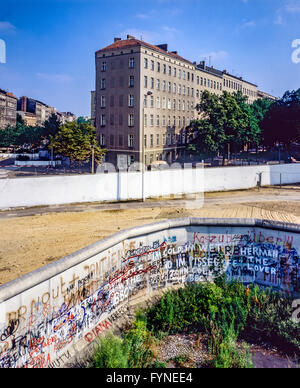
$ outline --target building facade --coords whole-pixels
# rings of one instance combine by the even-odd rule
[[[232,75],[226,71],[221,71],[212,67],[206,66],[205,62],[196,63],[183,58],[175,51],[169,52],[167,44],[154,46],[128,35],[126,40],[115,38],[114,43],[96,52],[96,67],[95,120],[99,142],[101,146],[107,149],[106,161],[112,163],[119,168],[129,166],[135,162],[145,162],[148,166],[155,161],[164,160],[171,163],[184,155],[187,139],[185,133],[185,129],[198,114],[196,107],[204,90],[221,95],[223,91],[233,92],[240,91],[248,98],[249,104],[258,98],[258,92],[257,85]]]
[[[15,126],[16,124],[17,110],[17,97],[10,93],[4,90],[0,89],[0,129],[4,129],[8,126]]]

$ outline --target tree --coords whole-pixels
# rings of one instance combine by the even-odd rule
[[[62,125],[62,123],[61,121],[55,113],[52,113],[49,117],[44,123],[42,129],[42,136],[49,140],[50,138],[50,136],[55,137],[59,130]]]
[[[213,155],[218,152],[222,152],[224,160],[227,153],[229,159],[232,150],[237,152],[246,144],[253,141],[257,142],[259,137],[259,129],[256,118],[252,115],[246,99],[240,92],[232,94],[224,91],[221,97],[204,90],[200,103],[196,107],[202,118],[192,124],[190,130],[190,144],[189,149],[197,153],[203,152]]]
[[[101,149],[97,141],[96,133],[96,129],[89,124],[85,123],[79,124],[75,121],[73,122],[67,123],[60,128],[56,136],[50,136],[50,147],[53,147],[56,152],[66,157],[70,158],[71,164],[77,161],[80,167],[83,162],[88,162],[93,154],[97,164],[101,163],[102,159],[105,154],[106,150]]]
[[[188,149],[189,152],[195,155],[203,157],[205,155],[211,157],[215,156],[220,150],[221,146],[225,140],[225,135],[223,130],[222,113],[222,109],[219,98],[217,95],[209,93],[210,92],[204,90],[200,103],[196,106],[201,118],[192,122],[188,129],[189,142]]]

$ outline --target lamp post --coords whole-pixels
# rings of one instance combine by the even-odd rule
[[[145,103],[147,100],[147,96],[149,96],[153,94],[151,91],[148,91],[143,102],[143,112],[142,123],[143,121],[142,130],[142,201],[144,202],[146,201],[145,190]]]

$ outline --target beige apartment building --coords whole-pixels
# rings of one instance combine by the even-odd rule
[[[108,150],[105,160],[121,168],[125,168],[136,162],[145,161],[147,166],[156,161],[164,160],[170,163],[181,157],[185,157],[186,139],[185,129],[198,114],[196,107],[200,101],[203,91],[207,90],[220,95],[225,90],[229,92],[241,91],[248,98],[249,104],[258,98],[258,92],[257,85],[232,75],[225,71],[218,70],[213,67],[206,66],[205,61],[198,64],[182,58],[176,51],[168,51],[168,44],[154,46],[128,35],[126,40],[115,38],[114,43],[96,52],[96,92],[92,96],[95,106],[95,119],[98,138],[101,146]]]
[[[10,93],[4,90],[0,89],[0,129],[4,129],[8,126],[14,126],[16,125],[17,103],[17,97]]]

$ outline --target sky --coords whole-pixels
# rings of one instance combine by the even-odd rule
[[[198,63],[203,59],[220,70],[226,70],[258,85],[259,89],[281,97],[286,90],[294,90],[300,88],[300,64],[292,60],[292,43],[300,37],[300,0],[45,0],[0,0],[0,39],[6,43],[6,63],[0,63],[0,88],[13,92],[18,97],[25,95],[36,99],[55,107],[60,111],[70,111],[79,116],[90,116],[90,91],[95,89],[95,52],[112,43],[115,37],[125,38],[129,34],[152,44],[169,43],[169,51],[176,51],[185,58]]]

